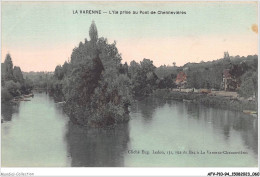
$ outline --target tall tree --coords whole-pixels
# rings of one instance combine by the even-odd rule
[[[128,72],[129,72],[131,78],[135,76],[133,75],[136,75],[137,72],[140,68],[140,64],[133,60],[133,61],[130,62],[130,64]]]
[[[23,84],[24,82],[24,80],[22,72],[20,68],[21,67],[14,66],[13,73],[13,74],[15,81],[20,82],[18,83]]]
[[[4,66],[3,69],[4,69],[2,74],[4,74],[4,77],[5,81],[12,80],[14,80],[13,71],[13,65],[11,57],[9,53],[6,55],[6,57],[4,62]]]
[[[153,61],[149,59],[145,59],[144,57],[143,61],[140,62],[141,67],[142,69],[145,73],[154,72],[156,67],[153,65]]]
[[[90,27],[89,32],[90,40],[95,43],[97,42],[98,38],[98,33],[96,25],[94,21],[92,21],[92,23]]]

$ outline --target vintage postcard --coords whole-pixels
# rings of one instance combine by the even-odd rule
[[[1,1],[1,166],[5,169],[12,167],[148,167],[253,167],[258,168],[258,12],[258,1],[143,1],[137,2],[115,1],[82,1],[77,2],[45,1]],[[246,176],[251,175],[256,176],[260,173],[246,171]],[[208,175],[217,175],[213,172],[209,171]]]

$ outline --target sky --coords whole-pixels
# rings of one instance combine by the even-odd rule
[[[146,58],[153,60],[155,66],[166,65],[171,65],[175,61],[177,66],[181,66],[188,62],[195,62],[215,60],[223,57],[224,51],[228,51],[231,56],[239,55],[244,56],[258,54],[258,17],[257,2],[220,2],[2,2],[1,27],[1,61],[3,62],[7,53],[10,53],[14,66],[20,66],[23,71],[53,71],[57,65],[62,64],[70,58],[73,48],[77,47],[79,42],[89,38],[89,27],[94,19],[98,30],[99,37],[106,37],[111,44],[115,40],[119,51],[122,55],[122,62],[140,61]],[[101,14],[79,14],[79,10],[101,10]],[[158,14],[158,11],[182,11],[187,14]],[[120,11],[138,11],[138,14],[120,14]],[[108,14],[114,10],[119,11],[119,14]],[[149,11],[149,14],[140,14],[140,11]],[[151,10],[157,13],[151,15]],[[77,9],[78,14],[75,13]]]

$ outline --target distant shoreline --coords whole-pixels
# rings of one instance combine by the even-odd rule
[[[158,97],[164,99],[171,100],[175,100],[192,103],[198,104],[202,104],[206,106],[219,108],[224,109],[226,109],[236,111],[241,111],[241,112],[245,110],[257,112],[257,100],[251,100],[253,101],[245,100],[241,100],[229,97],[218,96],[207,94],[198,93],[186,92],[173,91],[166,89],[157,89],[159,90],[155,90],[151,96]]]

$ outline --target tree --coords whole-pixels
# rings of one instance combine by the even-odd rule
[[[5,86],[5,87],[13,97],[17,96],[21,94],[20,90],[21,86],[18,82],[16,83],[12,80],[8,80],[10,81],[6,81]]]
[[[24,83],[21,87],[21,92],[25,94],[29,94],[33,88],[33,83],[30,79],[26,78],[24,81]]]
[[[13,74],[15,81],[20,82],[18,83],[23,84],[24,82],[24,80],[22,72],[20,68],[21,67],[14,66],[13,73]]]
[[[157,81],[158,83],[158,88],[162,89],[169,88],[175,88],[177,87],[174,81],[176,80],[177,75],[175,74],[171,74]]]
[[[13,97],[18,96],[22,94],[29,94],[31,90],[33,88],[26,83],[25,82],[22,72],[20,67],[16,66],[13,67],[12,59],[9,53],[6,56],[4,63],[1,63],[1,76],[2,92],[3,99],[1,99],[2,102],[11,100]]]
[[[157,68],[153,65],[153,61],[149,59],[145,59],[145,57],[139,64],[134,61],[130,62],[130,65],[129,70],[131,78],[133,91],[134,96],[139,97],[141,97],[149,95],[157,86],[156,80],[157,82],[158,78],[158,77],[155,73],[155,68]]]
[[[153,65],[153,61],[149,59],[145,59],[144,57],[143,61],[140,62],[141,67],[142,69],[145,73],[154,72],[156,67]]]
[[[12,80],[14,80],[13,71],[13,65],[11,57],[9,53],[6,55],[6,57],[4,62],[3,73],[2,73],[4,76],[5,81]]]
[[[239,90],[239,94],[244,97],[249,98],[247,97],[255,96],[256,98],[257,94],[257,89],[258,91],[257,86],[258,86],[257,77],[257,72],[256,72],[249,71],[247,72],[243,75],[241,80],[242,80],[241,86],[240,86]]]
[[[58,80],[62,80],[64,76],[64,74],[63,69],[61,65],[57,65],[59,66],[56,66],[54,73],[54,78],[55,76]]]
[[[98,33],[96,25],[94,21],[92,21],[92,23],[90,27],[89,32],[90,40],[95,43],[97,42],[98,38]]]
[[[236,78],[240,78],[248,69],[248,67],[246,63],[244,62],[241,63],[236,65],[237,64],[232,65],[232,66],[229,72],[232,76],[232,77],[236,79]]]
[[[133,61],[130,62],[130,65],[128,71],[131,79],[132,78],[137,74],[137,72],[140,68],[140,64],[133,60]]]
[[[62,88],[62,92],[64,96],[66,103],[64,107],[65,111],[73,122],[85,126],[105,126],[114,125],[122,121],[126,121],[129,119],[128,112],[128,108],[131,98],[130,81],[127,75],[127,65],[122,66],[121,61],[122,60],[115,43],[109,44],[106,39],[102,37],[98,39],[97,29],[95,24],[93,21],[89,29],[90,41],[85,40],[85,43],[80,42],[79,46],[73,49],[71,56],[71,62],[66,63],[62,66],[57,67],[52,81],[54,86],[59,84]]]
[[[8,88],[2,87],[1,88],[1,102],[5,102],[8,101],[12,99],[12,96],[7,89]]]
[[[4,63],[1,63],[1,85],[4,86],[5,82],[5,72],[4,74],[5,67]]]

